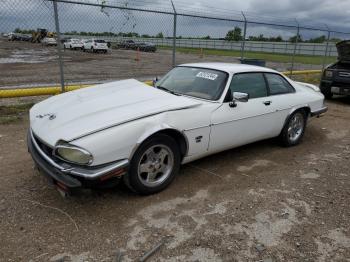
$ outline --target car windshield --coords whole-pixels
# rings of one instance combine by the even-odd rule
[[[224,72],[216,70],[202,68],[190,67],[176,67],[163,77],[160,81],[156,83],[156,87],[165,90],[169,91],[176,94],[181,94],[204,99],[211,100],[218,100],[220,97],[225,87],[226,81],[227,83],[228,74]]]
[[[103,40],[95,40],[95,42],[100,43],[105,43],[105,41]]]

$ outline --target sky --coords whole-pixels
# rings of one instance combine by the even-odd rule
[[[297,21],[301,26],[322,28],[326,29],[328,26],[331,30],[350,32],[350,0],[280,0],[276,1],[270,0],[190,0],[173,0],[177,12],[209,16],[217,16],[231,19],[242,20],[242,10],[249,21],[281,24],[288,25],[296,25]],[[173,15],[157,14],[133,11],[121,11],[117,9],[106,8],[102,9],[96,7],[58,3],[61,31],[98,31],[127,32],[132,31],[142,34],[154,35],[161,32],[166,36],[172,36],[173,24]],[[46,0],[0,0],[0,32],[7,32],[12,31],[17,27],[26,29],[45,28],[54,30],[52,3]],[[188,36],[199,36],[224,37],[229,30],[236,26],[243,28],[243,23],[237,22],[177,16],[177,35]],[[83,2],[98,3],[104,1],[109,5],[114,5],[134,7],[170,12],[173,10],[169,0],[74,0]],[[267,36],[280,36],[287,38],[296,34],[296,29],[273,26],[259,25],[255,23],[248,23],[247,36],[263,34]],[[308,30],[300,30],[301,36],[305,39],[325,35],[326,31]],[[346,38],[350,35],[338,34],[334,33],[331,37]]]

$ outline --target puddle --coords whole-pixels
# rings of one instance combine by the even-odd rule
[[[51,53],[47,50],[42,50],[27,49],[23,50],[17,50],[13,51],[9,57],[5,58],[0,58],[0,64],[21,63],[35,64],[36,63],[42,63],[54,60],[57,57],[54,55],[48,55]]]

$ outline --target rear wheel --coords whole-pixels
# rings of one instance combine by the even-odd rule
[[[172,182],[179,170],[180,166],[180,152],[177,144],[175,140],[167,135],[160,134],[152,137],[145,141],[138,149],[131,160],[129,172],[124,177],[125,184],[132,190],[140,194],[144,194],[144,195],[156,193],[164,189]]]
[[[286,122],[286,123],[280,135],[280,139],[283,145],[289,147],[287,146],[292,146],[296,145],[300,143],[305,132],[306,125],[307,119],[307,113],[303,110],[298,110],[291,115]]]

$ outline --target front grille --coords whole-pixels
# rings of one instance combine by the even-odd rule
[[[332,84],[332,86],[345,88],[349,88],[350,87],[350,83],[341,82],[337,81],[334,81]]]
[[[340,72],[338,73],[339,77],[348,77],[346,78],[350,77],[350,72]]]
[[[50,147],[44,143],[34,134],[33,135],[33,136],[36,142],[40,148],[45,154],[51,158],[53,155],[53,148]]]

